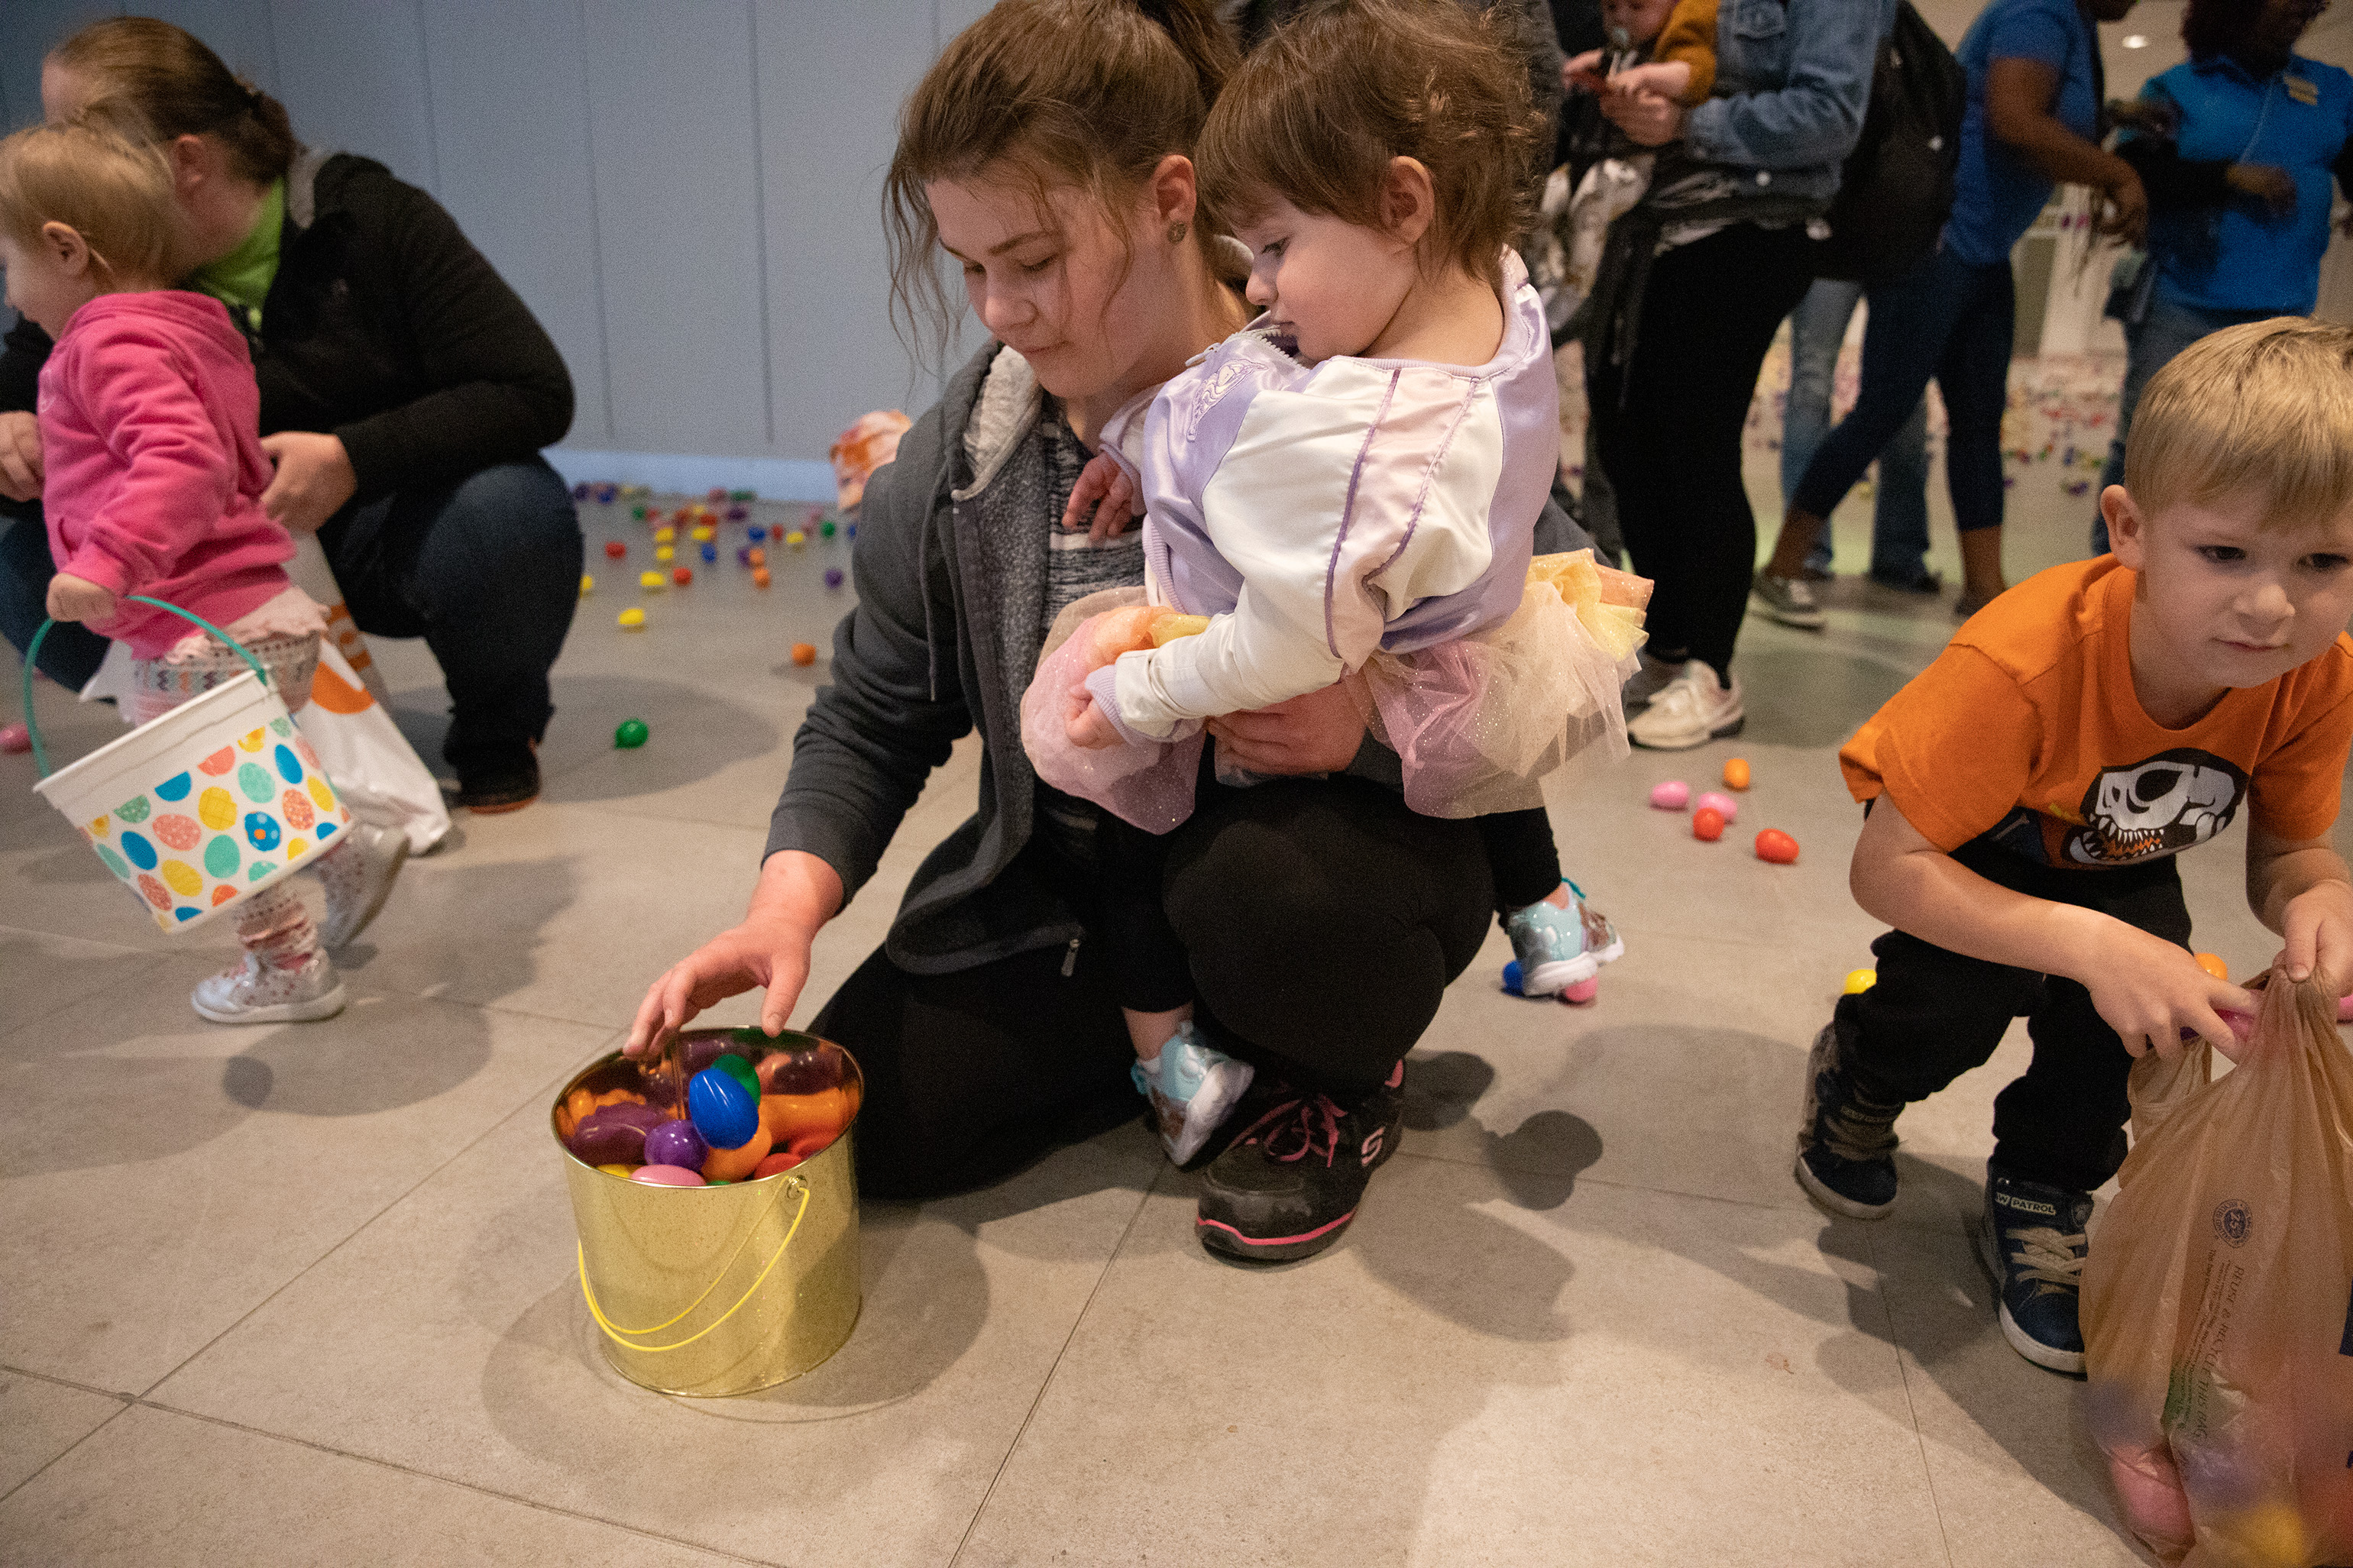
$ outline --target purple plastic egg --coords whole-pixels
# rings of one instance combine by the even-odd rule
[[[731,1036],[726,1031],[707,1031],[681,1035],[676,1047],[688,1079],[709,1068],[731,1042]]]
[[[1662,810],[1680,811],[1688,803],[1691,792],[1688,783],[1678,780],[1668,780],[1654,785],[1650,793],[1649,803],[1652,807]]]
[[[824,584],[827,588],[835,589],[842,586],[844,580],[843,573],[839,569],[828,569],[824,574]]]
[[[1733,797],[1723,793],[1711,791],[1701,795],[1695,804],[1695,809],[1712,809],[1716,810],[1725,824],[1736,821],[1738,807]]]
[[[591,1165],[612,1163],[634,1164],[643,1163],[645,1142],[649,1131],[666,1120],[662,1112],[649,1105],[623,1103],[601,1107],[578,1122],[567,1145],[575,1157]]]
[[[690,1121],[664,1121],[647,1133],[644,1142],[644,1163],[699,1171],[708,1152],[706,1142]]]

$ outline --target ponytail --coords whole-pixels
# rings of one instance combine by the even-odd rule
[[[883,215],[892,257],[893,321],[904,335],[944,350],[956,317],[934,261],[939,233],[923,190],[934,180],[969,180],[984,173],[1029,184],[1041,200],[1057,187],[1083,189],[1123,234],[1133,196],[1170,153],[1191,157],[1212,103],[1240,62],[1240,54],[1209,0],[1003,0],[950,42],[905,102],[884,195]],[[1229,269],[1214,241],[1219,228],[1205,202],[1192,226],[1193,242],[1216,274]]]
[[[285,107],[249,81],[235,76],[206,45],[171,23],[146,17],[118,17],[97,22],[80,30],[53,50],[47,58],[83,79],[90,103],[106,103],[111,119],[137,119],[161,145],[189,134],[207,136],[223,145],[238,177],[265,184],[286,174],[298,147]]]

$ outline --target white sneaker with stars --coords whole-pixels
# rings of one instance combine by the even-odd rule
[[[344,1007],[347,996],[331,961],[322,953],[315,953],[292,968],[281,969],[267,963],[252,953],[245,953],[231,968],[198,983],[190,998],[195,1013],[209,1021],[224,1024],[260,1024],[313,1021],[333,1016]]]

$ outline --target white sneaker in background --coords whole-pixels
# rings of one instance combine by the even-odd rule
[[[1638,655],[1639,669],[1621,687],[1621,701],[1624,712],[1630,719],[1643,709],[1658,693],[1683,672],[1685,661],[1656,658],[1645,648]]]
[[[1642,713],[1629,720],[1628,737],[1634,744],[1650,749],[1674,751],[1694,748],[1713,740],[1739,733],[1746,720],[1737,677],[1725,688],[1708,663],[1695,658],[1686,664],[1680,675],[1660,690]]]
[[[326,892],[326,913],[320,925],[320,943],[328,950],[340,949],[356,938],[380,911],[410,851],[406,836],[398,829],[353,821],[345,846],[313,863],[312,868]]]

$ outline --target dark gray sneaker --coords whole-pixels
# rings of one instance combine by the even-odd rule
[[[1980,1259],[1997,1288],[2000,1322],[2006,1341],[2026,1360],[2053,1372],[2080,1376],[2084,1372],[2084,1354],[2078,1313],[2082,1276],[2087,1253],[2087,1225],[2094,1205],[2090,1194],[2002,1175],[1989,1167],[1982,1228],[1978,1237]]]
[[[1795,628],[1819,630],[1826,626],[1827,616],[1813,595],[1812,585],[1801,579],[1783,578],[1761,572],[1754,578],[1751,601],[1774,621]]]
[[[1861,1098],[1840,1068],[1835,1023],[1820,1031],[1810,1052],[1794,1175],[1799,1185],[1819,1206],[1838,1216],[1866,1220],[1882,1219],[1892,1208],[1899,1188],[1892,1156],[1898,1142],[1892,1129],[1903,1105],[1879,1105]]]

